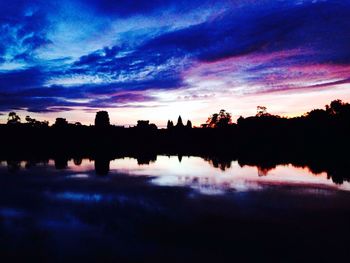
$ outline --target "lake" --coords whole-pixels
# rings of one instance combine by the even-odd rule
[[[39,161],[0,161],[0,258],[8,260],[46,262],[78,261],[123,262],[165,261],[170,262],[215,262],[227,260],[240,262],[259,261],[294,262],[298,261],[327,262],[348,257],[348,239],[350,232],[350,184],[347,180],[335,183],[327,172],[320,171],[316,173],[306,166],[280,165],[273,167],[262,167],[243,165],[236,161],[226,161],[190,156],[159,156],[152,158],[138,159],[127,157],[112,160],[104,159],[62,159]]]

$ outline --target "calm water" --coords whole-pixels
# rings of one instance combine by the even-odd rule
[[[35,163],[27,161],[0,163],[0,257],[9,260],[23,260],[34,259],[38,261],[55,262],[80,260],[105,262],[128,261],[163,261],[183,262],[200,260],[210,262],[229,258],[241,261],[271,260],[280,262],[311,261],[319,262],[347,258],[347,247],[350,230],[350,183],[335,184],[325,173],[314,174],[307,168],[300,168],[289,165],[282,165],[270,170],[252,166],[240,166],[236,161],[221,163],[196,157],[158,156],[155,161],[142,161],[131,158],[123,158],[112,160],[51,160]]]

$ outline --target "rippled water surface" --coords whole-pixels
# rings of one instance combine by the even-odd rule
[[[255,166],[242,166],[236,161],[232,161],[225,163],[216,163],[211,160],[195,157],[159,156],[155,160],[147,161],[147,163],[140,163],[138,159],[128,157],[111,160],[98,160],[96,161],[87,159],[77,160],[65,160],[61,164],[56,160],[49,160],[35,163],[27,161],[15,162],[10,162],[2,161],[0,164],[1,171],[6,173],[11,172],[15,175],[26,174],[63,177],[67,180],[92,180],[97,176],[102,175],[95,163],[100,163],[100,169],[105,180],[109,180],[108,176],[113,177],[121,174],[131,176],[148,177],[150,185],[171,186],[180,186],[190,188],[202,194],[214,195],[234,191],[242,192],[263,190],[267,187],[277,186],[294,186],[297,190],[301,187],[313,189],[328,190],[350,191],[350,182],[336,183],[328,176],[326,172],[314,173],[307,167],[296,167],[290,164],[281,165],[271,168],[263,168]]]
[[[271,260],[287,262],[304,259],[312,260],[342,259],[346,252],[350,218],[350,184],[346,181],[335,183],[326,172],[313,173],[308,167],[296,167],[290,164],[266,168],[254,166],[242,166],[236,161],[219,162],[215,160],[197,157],[157,156],[157,159],[148,160],[129,158],[88,160],[90,159],[33,161],[0,161],[0,257],[15,260],[35,259],[41,261],[59,262],[68,258],[74,260],[113,262],[117,260],[136,262],[145,260],[154,261],[213,261],[233,256],[239,260]],[[328,247],[327,252],[315,252],[324,246]]]

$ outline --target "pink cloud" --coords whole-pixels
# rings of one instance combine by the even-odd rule
[[[280,91],[291,91],[309,89],[323,89],[331,86],[349,83],[350,71],[350,66],[346,65],[324,64],[306,64],[300,57],[316,55],[312,50],[294,49],[292,50],[275,52],[267,54],[261,53],[238,56],[213,62],[201,62],[183,73],[183,78],[191,82],[191,84],[196,85],[201,82],[219,81],[223,83],[221,88],[226,89],[237,90],[240,94],[265,93]],[[247,88],[242,90],[242,85]]]

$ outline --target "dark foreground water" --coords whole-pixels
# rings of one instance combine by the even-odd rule
[[[91,160],[50,161],[41,163],[4,161],[0,163],[0,262],[218,262],[272,262],[348,262],[350,245],[350,183],[334,184],[325,173],[313,174],[307,168],[296,168],[291,165],[279,166],[271,170],[248,166],[240,167],[236,161],[219,166],[213,162],[197,157],[158,156],[156,162],[140,165],[136,159],[127,158],[110,161],[102,160],[95,161]]]

